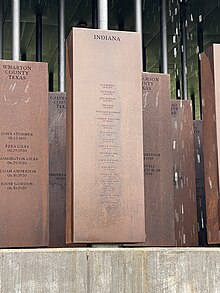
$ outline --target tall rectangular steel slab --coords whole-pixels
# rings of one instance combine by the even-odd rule
[[[141,42],[139,33],[96,30],[73,28],[67,41],[67,243],[104,243],[143,242],[145,237],[143,152],[142,103],[141,74]]]
[[[66,245],[65,237],[66,213],[66,93],[56,92],[50,92],[49,95],[49,162],[49,242],[50,246],[55,246],[57,247]]]
[[[203,145],[204,141],[203,140],[203,121],[199,120],[195,120],[194,122],[193,120],[194,136],[194,154],[195,160],[196,182],[196,187],[197,209],[198,229],[199,245],[202,246],[206,246],[207,244],[206,218],[206,206],[205,199],[204,178],[204,164]]]
[[[203,149],[204,155],[204,169],[205,183],[206,205],[206,214],[207,228],[208,244],[216,244],[220,243],[220,212],[219,189],[219,168],[220,146],[220,89],[219,83],[220,79],[220,45],[215,44],[207,49],[201,56],[201,78],[202,100],[203,122],[204,145]]]
[[[47,63],[25,62],[0,60],[0,65],[0,167],[0,247],[23,247],[48,246],[48,85],[47,81],[48,77]]]
[[[191,101],[171,100],[171,107],[172,138],[173,152],[173,179],[174,187],[175,209],[175,220],[176,242],[176,246],[197,246],[198,244],[197,212],[196,201],[195,169],[194,152],[194,135],[193,130],[192,107]]]
[[[146,233],[146,237],[145,246],[175,246],[174,212],[174,198],[172,168],[172,154],[171,131],[170,102],[170,76],[166,74],[148,73],[143,73],[142,78],[143,102],[143,122],[144,144],[144,173],[145,195],[145,211]]]

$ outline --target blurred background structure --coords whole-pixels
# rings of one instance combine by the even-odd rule
[[[107,28],[113,30],[142,31],[143,45],[143,71],[158,72],[167,72],[171,74],[171,89],[173,98],[188,99],[195,101],[195,118],[200,119],[200,88],[199,75],[200,71],[199,58],[199,53],[213,43],[220,41],[220,0],[113,0],[0,0],[0,58],[40,61],[45,61],[49,63],[49,82],[51,91],[65,91],[65,51],[64,42],[72,26],[77,26],[80,21],[87,24],[87,28]]]

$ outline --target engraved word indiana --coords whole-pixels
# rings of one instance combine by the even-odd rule
[[[96,40],[100,40],[113,41],[119,41],[119,42],[121,41],[120,37],[116,36],[104,35],[95,35],[92,37]]]

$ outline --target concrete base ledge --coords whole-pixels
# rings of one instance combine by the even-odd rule
[[[142,248],[138,249],[134,248],[83,248],[79,249],[64,249],[0,250],[0,293],[7,293],[85,293],[163,293],[203,293],[220,293],[220,249],[212,248],[205,249],[199,248],[189,249],[171,248],[167,249],[155,248]]]

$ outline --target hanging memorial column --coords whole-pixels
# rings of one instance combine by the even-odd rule
[[[123,243],[144,242],[145,238],[143,152],[142,109],[141,68],[141,43],[139,33],[134,33],[73,28],[67,40],[67,170],[67,243]],[[129,61],[129,71],[127,66]]]

